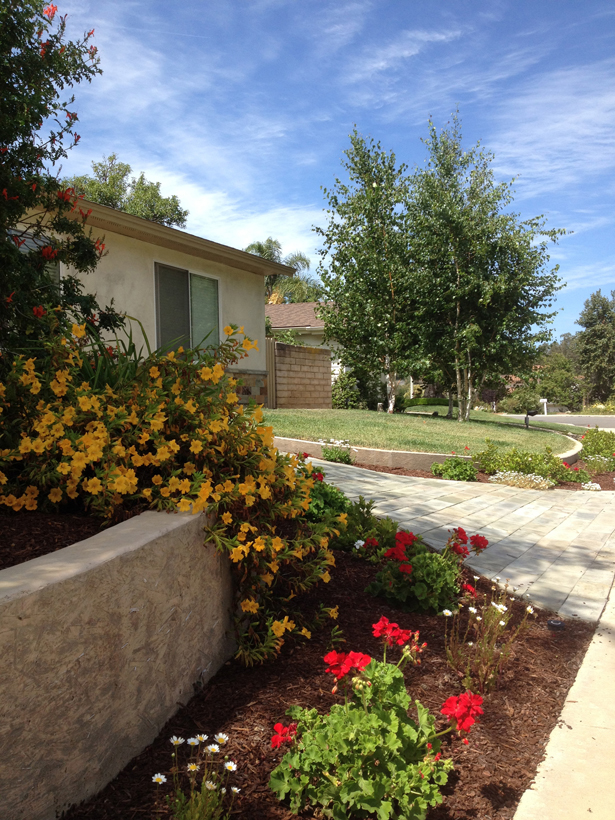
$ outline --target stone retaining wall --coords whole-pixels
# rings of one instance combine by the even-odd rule
[[[230,606],[232,597],[229,562],[203,542],[204,516],[147,512],[77,544],[0,572],[0,815],[3,820],[54,820],[62,811],[99,791],[137,754],[153,741],[166,721],[193,696],[195,686],[205,683],[232,654]]]

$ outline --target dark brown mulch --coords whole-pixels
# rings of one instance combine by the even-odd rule
[[[167,723],[154,743],[135,759],[94,799],[72,810],[64,820],[130,820],[154,816],[154,772],[168,772],[171,762],[169,737],[175,734],[185,738],[198,733],[226,732],[231,737],[226,751],[239,767],[231,781],[243,789],[232,815],[243,820],[292,820],[295,816],[270,793],[267,779],[281,757],[269,747],[273,724],[286,721],[285,710],[293,703],[325,710],[337,699],[331,692],[333,679],[324,672],[323,656],[329,647],[327,630],[300,647],[287,644],[278,660],[256,668],[246,668],[232,660]],[[445,803],[429,812],[428,820],[511,820],[517,803],[532,779],[594,630],[591,625],[570,621],[563,632],[550,632],[546,625],[548,614],[541,611],[518,645],[514,657],[497,690],[486,696],[482,721],[472,729],[469,747],[455,739],[445,746],[445,754],[455,759],[455,771],[444,791]],[[407,667],[409,694],[437,713],[446,698],[461,691],[459,677],[449,669],[445,660],[443,618],[424,615],[408,615],[363,593],[376,568],[346,554],[336,553],[337,563],[331,582],[317,592],[327,606],[339,605],[339,622],[347,643],[337,649],[362,651],[381,658],[381,645],[372,636],[371,626],[382,614],[406,628],[419,629],[428,646],[421,667]],[[478,590],[489,593],[490,581],[481,578]],[[523,604],[514,602],[515,618],[521,617]],[[302,817],[315,817],[309,810]]]
[[[0,513],[0,570],[13,566],[58,550],[94,535],[101,530],[101,520],[88,516],[72,514],[49,514],[33,511],[14,513]]]

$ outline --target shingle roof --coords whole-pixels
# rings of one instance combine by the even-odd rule
[[[324,321],[320,318],[316,316],[315,309],[319,303],[317,302],[310,302],[308,303],[300,303],[272,305],[265,305],[265,311],[266,315],[270,320],[273,328],[304,328],[309,327],[324,328]]]

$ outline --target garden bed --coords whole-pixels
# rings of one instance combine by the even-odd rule
[[[200,693],[187,702],[162,730],[155,742],[138,755],[97,797],[67,813],[65,820],[128,820],[165,816],[164,812],[155,815],[155,788],[151,777],[160,771],[169,775],[172,734],[185,738],[200,733],[226,732],[231,740],[225,750],[238,767],[230,782],[242,788],[232,816],[249,820],[291,820],[295,815],[276,799],[267,787],[270,773],[280,760],[280,754],[271,750],[270,740],[275,722],[284,721],[285,710],[294,703],[326,711],[337,698],[331,693],[333,681],[325,672],[324,654],[330,648],[328,628],[303,645],[286,644],[279,659],[258,668],[245,668],[235,661],[227,663]],[[497,689],[485,697],[483,720],[471,730],[469,747],[454,739],[444,746],[445,755],[455,758],[455,770],[444,790],[445,804],[429,811],[428,820],[511,820],[518,801],[531,782],[592,635],[594,626],[579,622],[568,622],[563,632],[550,632],[547,627],[548,613],[540,612],[516,647],[514,658]],[[376,570],[373,566],[339,551],[331,582],[313,593],[328,606],[339,606],[339,624],[346,642],[337,648],[343,651],[357,650],[381,658],[381,643],[372,636],[371,626],[382,614],[406,628],[419,629],[428,646],[421,666],[405,668],[410,697],[419,699],[436,714],[449,696],[461,692],[460,678],[447,667],[444,650],[444,623],[442,617],[405,613],[363,593]],[[491,583],[483,578],[478,583],[479,592],[490,593]],[[515,618],[520,618],[525,604],[514,602]],[[314,817],[310,810],[303,817]]]

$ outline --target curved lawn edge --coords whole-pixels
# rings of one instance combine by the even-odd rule
[[[350,451],[354,461],[364,464],[383,467],[428,470],[434,462],[444,463],[445,459],[450,457],[451,453],[428,453],[415,451],[387,450],[351,446]],[[322,459],[322,445],[317,442],[306,440],[274,436],[274,446],[281,451],[294,453],[303,452],[314,458]],[[574,445],[571,449],[563,453],[557,454],[558,458],[571,464],[576,462],[582,449],[582,443],[562,434],[554,433],[568,439]],[[472,456],[457,456],[464,460],[472,460]]]

